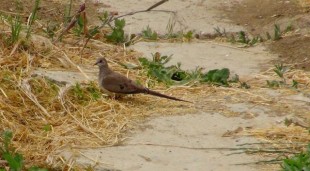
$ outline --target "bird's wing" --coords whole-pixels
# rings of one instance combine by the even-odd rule
[[[140,93],[142,92],[144,88],[136,84],[131,80],[124,76],[118,73],[114,72],[110,74],[105,76],[101,83],[103,88],[104,88],[109,91],[114,93],[131,94]]]

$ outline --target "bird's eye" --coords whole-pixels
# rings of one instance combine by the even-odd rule
[[[102,63],[104,61],[101,60],[98,62]]]

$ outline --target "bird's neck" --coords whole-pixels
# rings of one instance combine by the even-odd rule
[[[99,70],[100,70],[99,73],[99,78],[103,78],[104,77],[112,72],[112,70],[108,67],[102,66],[104,67],[100,67]]]

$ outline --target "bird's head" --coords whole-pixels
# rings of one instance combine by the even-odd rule
[[[93,65],[96,65],[100,67],[108,67],[108,64],[106,59],[104,58],[98,58],[95,64]]]

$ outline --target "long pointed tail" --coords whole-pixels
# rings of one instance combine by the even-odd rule
[[[181,101],[190,103],[194,103],[189,101],[184,100],[174,97],[162,94],[158,92],[145,88],[145,92],[144,93],[160,97],[169,99],[177,101]]]

